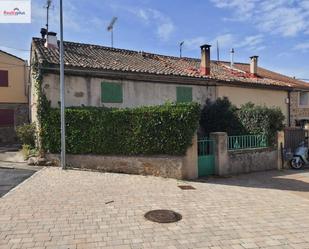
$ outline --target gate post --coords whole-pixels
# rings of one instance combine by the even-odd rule
[[[187,150],[186,154],[183,160],[183,179],[197,179],[198,177],[198,159],[197,138],[197,134],[195,134],[192,140],[192,146],[190,146]]]
[[[282,153],[283,153],[283,148],[285,148],[285,140],[284,131],[278,131],[277,134],[277,149],[278,153],[277,162],[277,169],[280,170],[284,169],[284,166],[285,162],[284,157]]]
[[[210,133],[210,139],[213,139],[215,142],[215,148],[214,152],[215,156],[215,174],[221,176],[230,174],[229,173],[228,153],[227,143],[227,139],[228,139],[227,133],[223,132],[213,132],[215,133]]]

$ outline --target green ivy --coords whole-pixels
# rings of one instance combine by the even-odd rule
[[[73,154],[89,154],[112,155],[153,155],[157,154],[174,155],[183,155],[191,144],[192,138],[197,129],[200,112],[200,106],[195,103],[186,103],[170,104],[160,105],[162,106],[142,107],[131,109],[124,109],[88,107],[79,107],[67,108],[65,112],[66,118],[66,134],[67,152]],[[60,110],[48,108],[42,113],[41,126],[42,145],[44,150],[54,153],[60,153]]]

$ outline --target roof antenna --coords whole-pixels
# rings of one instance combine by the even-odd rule
[[[230,66],[232,70],[234,66],[234,55],[235,51],[233,47],[230,51]]]
[[[180,51],[180,58],[182,58],[182,50],[184,43],[184,41],[182,41],[182,43],[181,41],[179,45]]]
[[[217,62],[221,61],[220,60],[220,55],[219,46],[219,42],[217,39]]]
[[[47,0],[46,6],[45,7],[47,12],[45,13],[47,14],[46,17],[46,30],[48,34],[49,28],[49,9],[51,5],[52,0],[51,2],[51,0]]]
[[[51,4],[52,0],[47,0],[46,5],[43,7],[46,8],[46,28],[41,28],[40,32],[43,40],[48,33],[49,25],[49,11]]]
[[[113,49],[113,41],[114,43],[113,38],[113,31],[114,25],[118,18],[117,17],[113,17],[110,23],[107,28],[108,29],[106,30],[111,32],[111,46]]]

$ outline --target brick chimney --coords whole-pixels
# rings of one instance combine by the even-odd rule
[[[258,56],[251,56],[250,59],[251,59],[250,64],[250,73],[255,76],[257,76],[258,60]]]
[[[200,74],[204,76],[209,75],[210,75],[210,49],[211,45],[205,44],[200,47],[201,49],[201,59],[200,70]]]

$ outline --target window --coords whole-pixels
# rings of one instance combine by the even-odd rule
[[[176,94],[177,102],[191,102],[192,100],[192,87],[177,87],[176,90]]]
[[[10,109],[0,109],[0,126],[14,126],[14,110]]]
[[[309,95],[308,95],[309,93],[307,92],[299,92],[299,106],[302,106],[309,107]]]
[[[118,83],[114,83],[102,82],[101,85],[101,101],[105,103],[122,103],[123,101],[123,95],[122,84]]]
[[[4,70],[0,70],[0,87],[8,87],[8,71]]]

